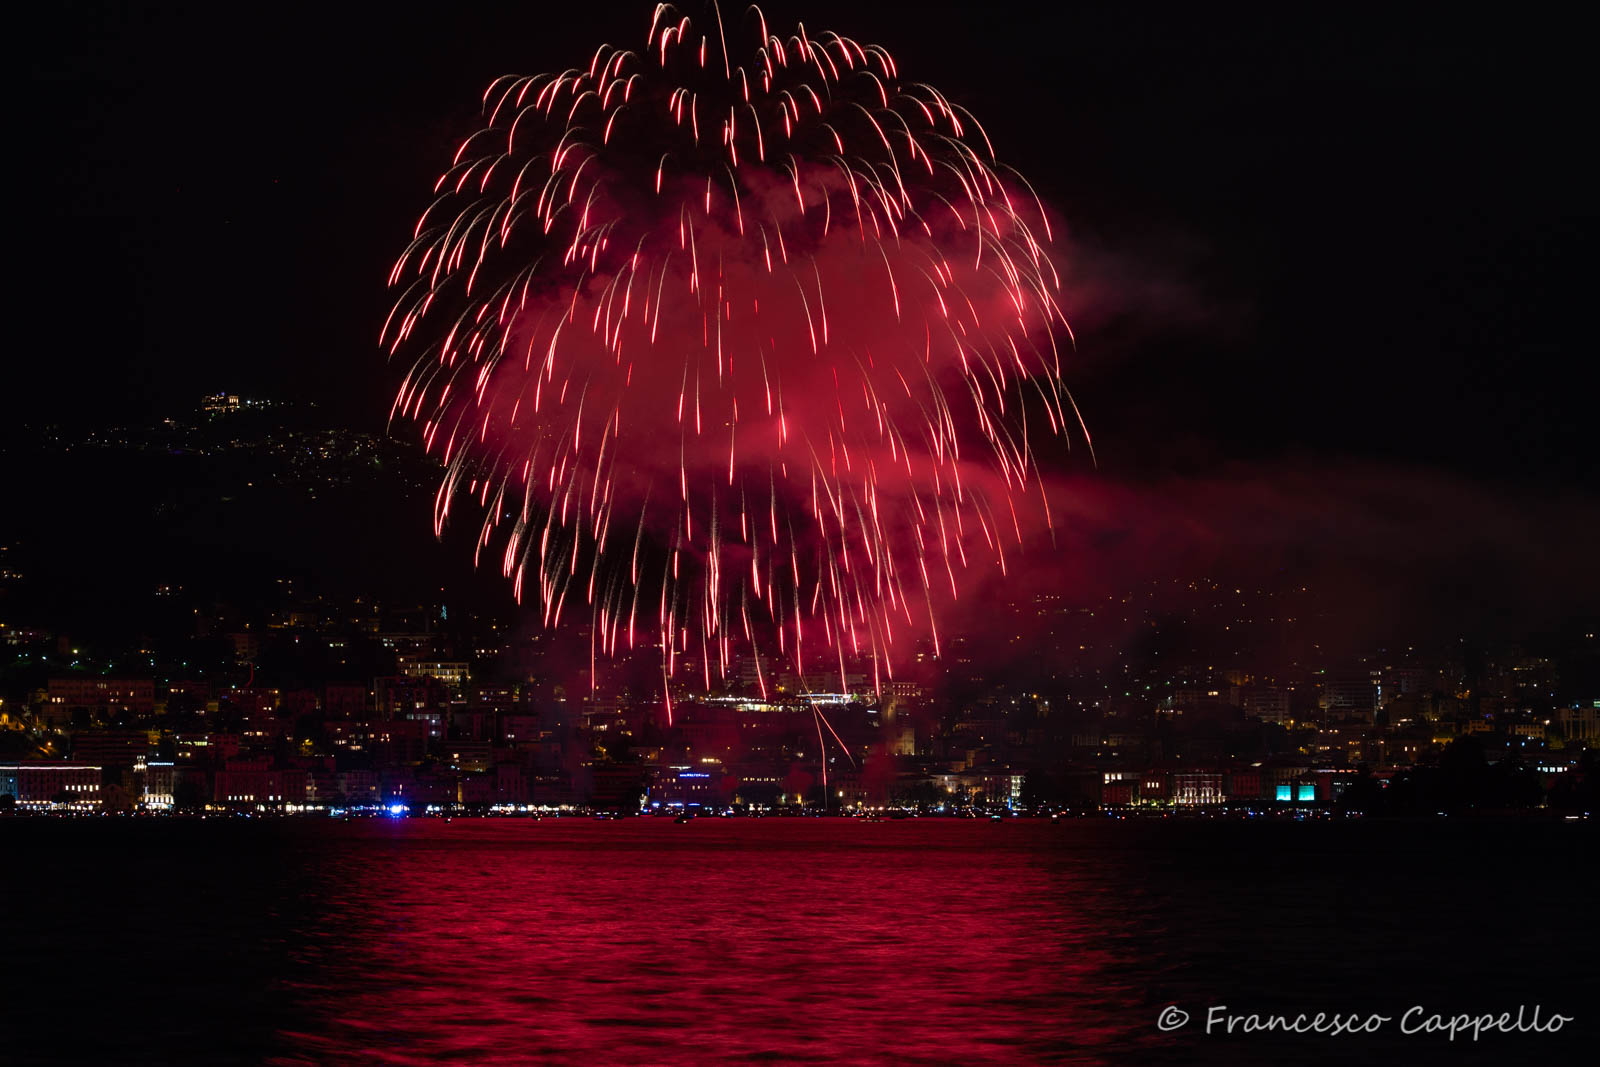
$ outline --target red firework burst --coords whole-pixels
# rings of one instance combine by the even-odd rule
[[[389,352],[416,351],[394,403],[447,467],[435,501],[436,532],[462,499],[483,510],[477,553],[491,547],[520,600],[533,600],[549,626],[581,602],[599,654],[659,641],[668,680],[692,649],[707,689],[748,648],[765,694],[763,649],[795,665],[870,656],[877,681],[893,670],[888,653],[907,631],[928,627],[937,646],[936,611],[974,555],[1005,567],[1006,545],[1049,508],[1029,432],[1083,427],[1061,380],[1056,332],[1069,339],[1045,209],[1021,176],[999,164],[978,121],[931,86],[903,80],[888,51],[834,34],[773,36],[754,7],[737,31],[752,40],[736,55],[715,8],[704,33],[666,4],[658,6],[642,52],[601,46],[583,69],[495,80],[484,96],[485,126],[463,141],[388,280],[401,293],[381,335]]]

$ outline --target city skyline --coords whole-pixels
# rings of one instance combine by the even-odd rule
[[[617,656],[598,655],[590,624],[548,629],[517,611],[498,582],[481,580],[477,598],[431,574],[407,591],[376,592],[350,576],[241,567],[218,579],[206,565],[152,568],[122,624],[64,606],[25,545],[5,546],[6,754],[46,774],[67,765],[111,807],[171,811],[171,781],[160,777],[148,802],[149,766],[190,771],[186,808],[330,811],[351,794],[336,783],[357,772],[370,806],[407,805],[419,778],[438,811],[511,803],[552,811],[673,803],[680,773],[694,773],[706,810],[815,803],[825,765],[834,785],[826,803],[841,809],[953,810],[977,802],[1015,811],[1283,810],[1280,788],[1329,812],[1348,809],[1343,793],[1368,774],[1381,784],[1434,772],[1454,746],[1539,783],[1518,801],[1562,799],[1594,738],[1600,643],[1585,622],[1493,640],[1438,628],[1382,638],[1323,588],[1286,583],[1281,573],[1258,585],[1162,573],[1121,588],[1012,583],[985,591],[976,623],[952,623],[940,648],[925,634],[891,670],[868,653],[817,662],[810,678],[743,652],[714,677],[691,656],[663,690],[657,641]],[[388,491],[418,499],[433,493],[428,461],[399,442],[326,428],[292,409],[221,393],[196,405],[196,415],[50,445],[104,464],[107,452],[229,473],[188,490],[183,506],[208,517],[257,479],[275,487],[271,508],[306,509],[380,468]],[[818,748],[811,732],[823,722],[836,733]],[[51,806],[35,784],[23,806]],[[219,775],[255,774],[248,791]],[[259,507],[245,507],[243,525],[262,521]],[[614,789],[623,780],[638,794],[624,801]],[[683,722],[666,721],[669,695]],[[807,780],[797,794],[777,786]]]

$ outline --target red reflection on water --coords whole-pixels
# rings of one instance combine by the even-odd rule
[[[279,1035],[288,1047],[274,1063],[399,1063],[475,1062],[694,1063],[711,1061],[960,1062],[1115,1061],[1118,1047],[1150,1039],[1142,997],[1116,953],[1124,911],[1084,858],[1069,856],[1049,823],[811,820],[632,819],[618,822],[436,820],[354,823],[329,836],[316,887],[320,912],[303,929],[286,933],[299,971],[290,991],[310,1023]]]

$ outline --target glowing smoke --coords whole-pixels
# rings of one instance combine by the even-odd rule
[[[414,358],[394,403],[447,466],[434,509],[437,530],[467,501],[482,515],[478,555],[497,564],[548,625],[580,613],[591,620],[597,654],[659,642],[668,678],[690,661],[707,689],[747,649],[765,691],[775,653],[795,666],[870,658],[880,683],[893,667],[889,652],[908,631],[936,628],[940,602],[958,595],[963,570],[1004,558],[1050,512],[1032,439],[1083,427],[1058,377],[1066,325],[1046,212],[1023,179],[998,163],[979,122],[930,86],[903,79],[888,51],[833,34],[772,36],[757,9],[726,29],[715,7],[703,29],[663,4],[640,52],[601,46],[581,69],[496,80],[484,95],[485,126],[462,143],[389,279],[400,296],[381,336],[388,350]]]

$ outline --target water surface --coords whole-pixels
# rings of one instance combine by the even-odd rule
[[[0,826],[4,879],[5,1062],[353,1064],[518,1063],[1200,1063],[1501,1061],[1562,1055],[1592,1034],[1594,927],[1581,919],[1594,890],[1588,827],[1557,824],[1250,824],[1186,821],[736,820],[279,820],[11,820]],[[1274,1034],[1227,1038],[1197,1033],[1207,1005],[1254,1011],[1486,1011],[1537,1003],[1579,1018],[1559,1035],[1488,1035],[1475,1046],[1389,1033],[1345,1039]],[[1186,1029],[1164,1035],[1154,1021],[1172,1003],[1196,1016]]]

